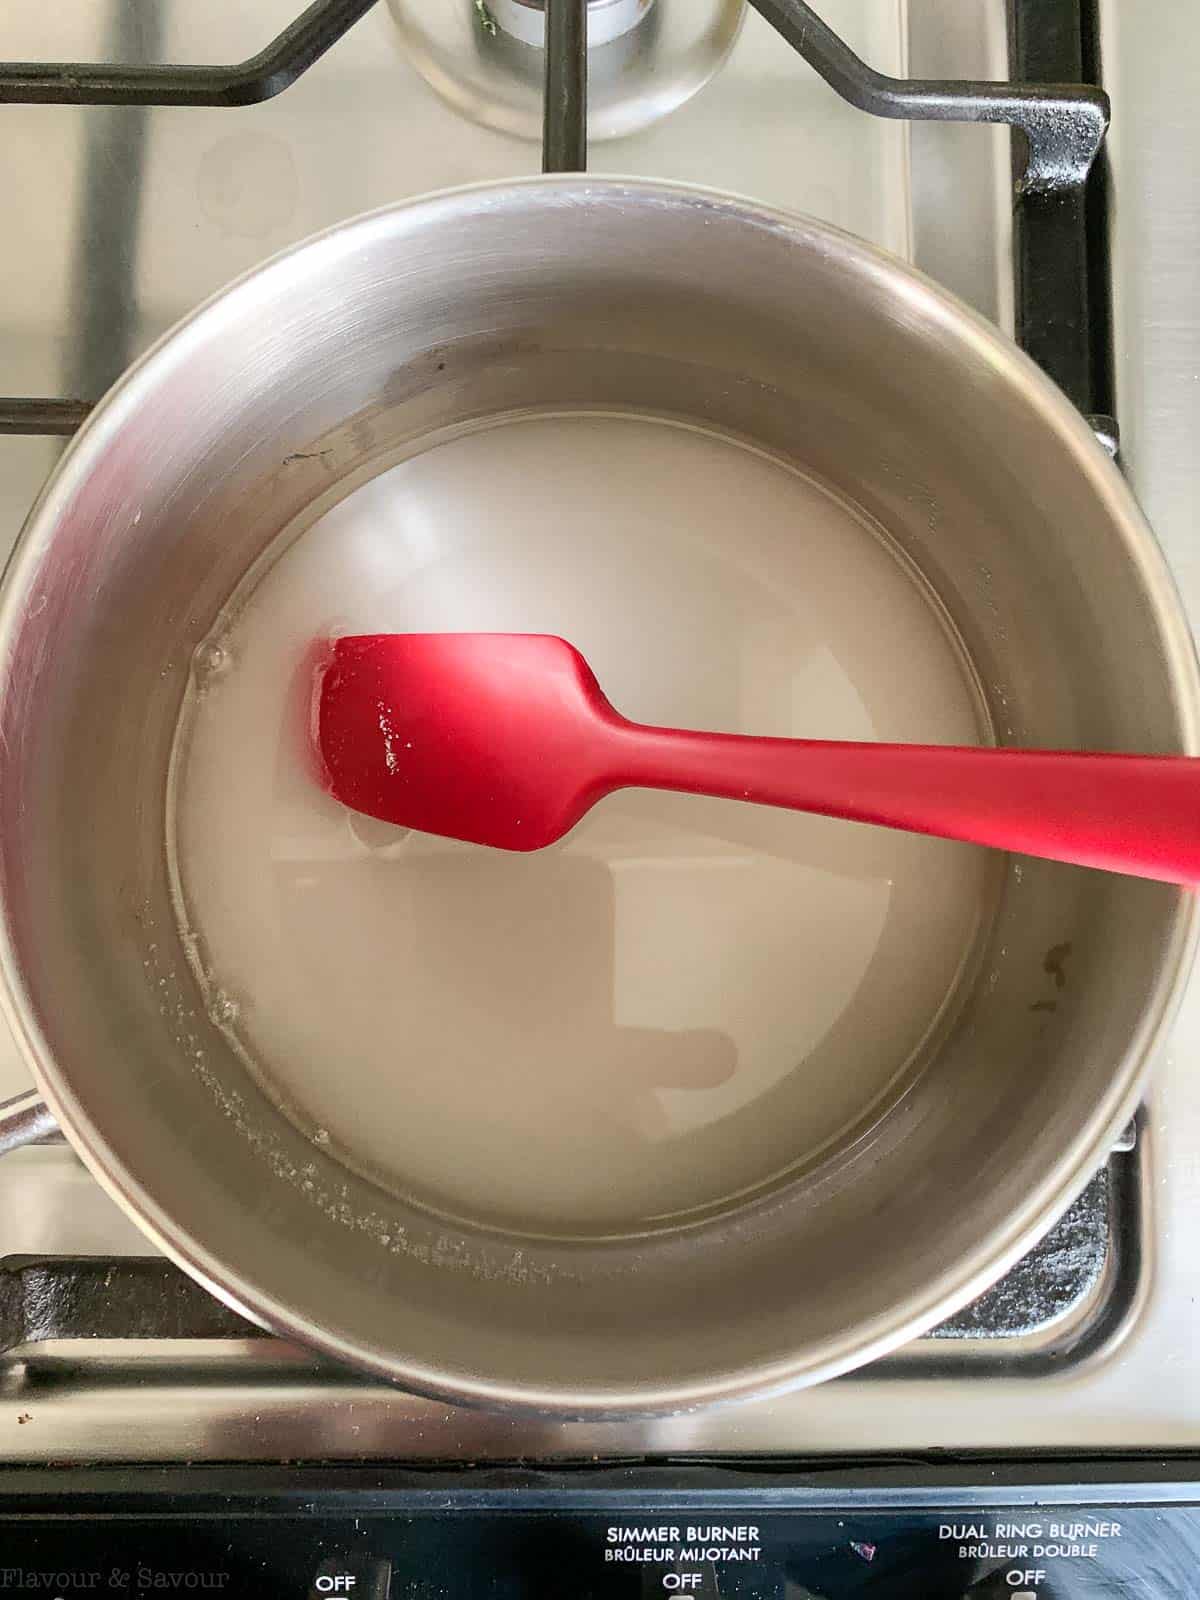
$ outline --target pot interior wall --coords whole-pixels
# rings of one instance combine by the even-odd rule
[[[759,1388],[848,1365],[961,1300],[1069,1199],[1135,1095],[1144,1051],[1185,945],[1190,916],[1176,890],[1040,862],[1005,863],[980,974],[935,1061],[873,1134],[800,1182],[741,1212],[676,1234],[598,1244],[534,1244],[452,1227],[387,1197],[300,1137],[250,1080],[205,1012],[175,934],[162,837],[168,757],[193,650],[251,564],[296,517],[446,426],[526,408],[598,407],[690,418],[750,439],[817,476],[872,514],[933,585],[969,652],[1001,741],[1170,752],[1191,746],[1192,680],[1158,561],[1116,476],[1020,360],[933,291],[840,235],[691,192],[582,181],[450,195],[356,223],[272,264],[206,308],[127,380],[79,441],[36,515],[10,578],[6,616],[0,859],[9,932],[52,1091],[79,1140],[181,1256],[231,1298],[418,1386],[571,1407],[667,1405],[748,1384]]]

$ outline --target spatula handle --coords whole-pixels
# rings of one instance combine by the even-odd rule
[[[650,787],[738,799],[908,830],[1190,886],[1200,882],[1200,759],[1116,754],[791,740],[686,732],[625,724],[630,737],[616,740],[620,767],[613,786]]]

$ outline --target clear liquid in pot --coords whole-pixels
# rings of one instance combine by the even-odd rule
[[[971,744],[982,737],[979,701],[961,652],[929,593],[869,521],[791,468],[733,440],[655,418],[584,415],[513,418],[451,438],[382,472],[321,515],[234,599],[225,624],[201,651],[177,740],[169,837],[182,923],[210,1006],[271,1092],[311,1134],[392,1190],[480,1222],[550,1234],[633,1230],[700,1213],[787,1176],[869,1125],[903,1094],[972,957],[987,899],[988,859],[974,848],[819,818],[687,796],[632,791],[604,800],[560,846],[520,857],[411,834],[349,814],[314,783],[308,739],[312,645],[339,631],[487,630],[558,632],[581,648],[619,711],[644,722],[777,735]]]

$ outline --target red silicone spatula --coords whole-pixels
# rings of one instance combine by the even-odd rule
[[[316,730],[329,789],[347,807],[396,824],[493,847],[525,852],[560,839],[604,794],[628,786],[675,790],[784,807],[951,838],[1170,882],[1200,883],[1200,758],[793,740],[670,730],[631,723],[614,711],[579,651],[555,636],[502,634],[381,634],[342,637],[317,676]]]

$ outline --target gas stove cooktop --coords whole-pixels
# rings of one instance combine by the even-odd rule
[[[61,1142],[24,1147],[0,1159],[0,1461],[585,1460],[1020,1451],[1176,1450],[1200,1448],[1200,1346],[1191,1329],[1200,1273],[1193,1223],[1200,1218],[1200,993],[1195,986],[1139,1122],[1071,1211],[1026,1262],[951,1323],[866,1371],[784,1399],[645,1423],[565,1424],[454,1410],[346,1373],[244,1325],[150,1250]],[[912,260],[1026,342],[1115,446],[1170,556],[1192,614],[1200,623],[1200,570],[1191,461],[1200,424],[1200,208],[1192,179],[1200,118],[1200,11],[1168,0],[1104,1],[1096,14],[1085,0],[826,0],[826,22],[877,72],[908,79],[1089,79],[1098,61],[1115,109],[1105,149],[1111,204],[1094,180],[1086,211],[1067,141],[1043,173],[1052,192],[1014,207],[1009,128],[920,120],[916,100],[855,71],[814,25],[807,46],[827,77],[884,116],[848,104],[795,49],[797,8],[771,0],[744,15],[735,0],[653,0],[605,0],[594,11],[609,40],[593,57],[591,169],[692,180],[826,218]],[[0,391],[25,403],[0,400],[0,544],[12,540],[69,432],[127,364],[197,301],[278,249],[367,208],[443,186],[539,170],[540,20],[529,0],[322,0],[280,48],[303,71],[264,104],[238,105],[291,76],[277,61],[259,73],[149,71],[157,64],[243,62],[294,22],[297,2],[84,0],[69,9],[9,0],[0,23],[0,54],[13,63],[111,63],[109,78],[0,64],[0,189],[13,220],[0,282]],[[579,158],[579,129],[567,115],[549,129],[549,157],[561,166]],[[0,1035],[0,1099],[29,1087],[8,1035]],[[1004,1543],[989,1530],[947,1538]]]

